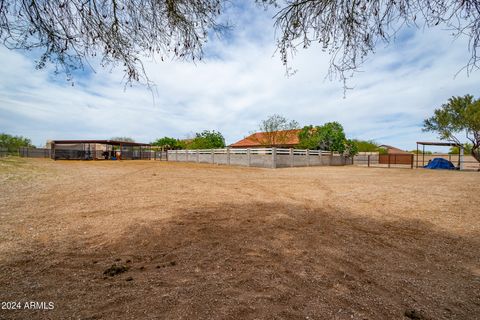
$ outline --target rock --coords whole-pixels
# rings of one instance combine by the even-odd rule
[[[415,320],[427,320],[427,319],[420,311],[413,309],[409,309],[404,312],[404,316],[410,319]]]
[[[112,277],[116,275],[127,271],[128,269],[126,266],[113,264],[112,266],[106,269],[103,273],[105,275],[110,276]]]

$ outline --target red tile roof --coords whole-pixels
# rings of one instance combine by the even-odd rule
[[[269,147],[292,147],[296,146],[299,142],[298,133],[302,130],[298,129],[292,130],[286,130],[270,132],[258,132],[250,135],[245,138],[230,145],[230,147],[237,148]]]

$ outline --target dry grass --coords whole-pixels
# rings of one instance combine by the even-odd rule
[[[349,167],[294,168],[277,170],[143,161],[53,162],[48,160],[0,159],[0,301],[53,301],[56,309],[49,311],[0,311],[0,318],[107,319],[403,319],[405,314],[423,319],[480,319],[480,200],[479,173]],[[104,276],[103,272],[113,264],[128,267],[127,271],[113,276]]]

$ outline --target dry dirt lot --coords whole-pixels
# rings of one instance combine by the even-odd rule
[[[31,319],[429,319],[480,319],[480,173],[350,167],[332,167],[267,169],[143,161],[56,162],[40,159],[9,159],[0,159],[0,301],[39,302],[54,302],[54,310],[0,310],[0,318]],[[105,276],[104,271],[113,265],[126,272]]]

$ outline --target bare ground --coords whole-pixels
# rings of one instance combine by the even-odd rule
[[[480,319],[480,174],[475,172],[457,172],[349,167],[327,167],[280,169],[275,170],[147,161],[103,162],[58,161],[10,158],[0,160],[0,301],[53,301],[54,310],[0,310],[0,318],[37,319],[418,319]],[[104,271],[113,265],[127,270],[115,275],[104,275]]]

